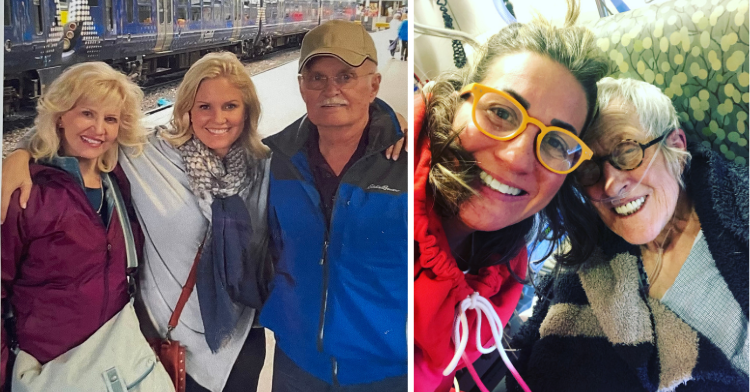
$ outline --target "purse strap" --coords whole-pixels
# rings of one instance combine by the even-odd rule
[[[199,247],[186,282],[182,289],[179,299],[174,309],[171,317],[168,323],[166,338],[167,340],[171,340],[171,333],[176,327],[183,309],[192,292],[197,280],[197,268],[202,252],[205,241],[205,237],[203,241]]]
[[[128,290],[129,295],[131,299],[135,297],[136,291],[137,274],[138,268],[138,261],[135,240],[129,218],[127,212],[126,205],[117,182],[113,180],[109,174],[105,173],[102,177],[103,185],[106,184],[108,189],[110,189],[113,196],[114,205],[121,227],[125,241],[126,261],[126,271]],[[103,200],[103,203],[107,201]]]

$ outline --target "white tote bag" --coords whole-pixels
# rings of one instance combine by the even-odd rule
[[[53,391],[66,392],[125,392],[129,391],[158,392],[173,392],[174,388],[171,379],[140,331],[132,300],[123,309],[81,344],[43,365],[26,352],[20,351],[15,361],[11,386],[11,392],[49,392]]]

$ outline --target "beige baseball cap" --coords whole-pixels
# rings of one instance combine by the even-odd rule
[[[302,44],[298,72],[301,72],[307,61],[316,56],[328,55],[336,57],[353,67],[359,67],[368,58],[377,64],[377,52],[373,40],[364,28],[360,25],[352,22],[340,20],[330,20],[313,29],[305,35]]]

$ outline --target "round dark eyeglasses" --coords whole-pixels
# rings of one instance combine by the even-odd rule
[[[630,171],[640,167],[643,161],[646,149],[662,141],[670,132],[667,132],[661,136],[645,144],[640,143],[630,139],[622,141],[615,146],[609,155],[601,157],[595,157],[590,160],[584,162],[575,170],[574,175],[577,182],[582,186],[591,186],[599,182],[603,174],[603,165],[605,161],[610,163],[616,169],[622,171]]]

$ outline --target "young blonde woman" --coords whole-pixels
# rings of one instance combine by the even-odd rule
[[[166,336],[168,323],[201,244],[204,248],[198,264],[196,289],[189,298],[171,337],[187,347],[187,391],[251,391],[257,383],[265,354],[265,339],[263,328],[253,328],[253,321],[263,299],[255,290],[256,276],[264,274],[267,258],[266,202],[268,183],[268,153],[258,134],[257,127],[260,114],[260,105],[252,82],[244,67],[234,54],[225,52],[206,55],[192,66],[179,86],[171,125],[152,134],[141,157],[125,156],[122,161],[123,168],[133,184],[135,205],[146,232],[144,251],[147,268],[141,275],[140,292],[151,322],[162,338]]]
[[[29,167],[35,186],[31,191],[24,210],[15,199],[2,226],[2,286],[3,314],[12,307],[14,332],[2,331],[2,383],[13,369],[8,367],[9,341],[15,341],[23,356],[27,354],[43,365],[82,343],[125,307],[129,300],[126,248],[141,250],[144,238],[131,204],[130,187],[118,160],[119,148],[131,145],[133,155],[139,153],[146,134],[140,126],[142,91],[106,64],[96,62],[77,65],[65,71],[49,88],[38,104],[35,130],[28,149],[34,162]]]

